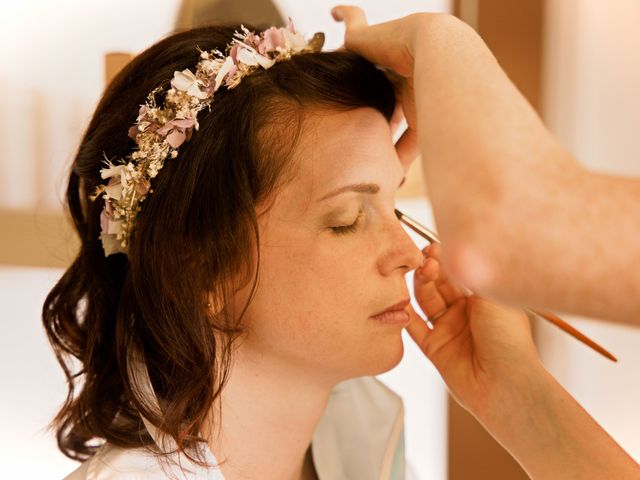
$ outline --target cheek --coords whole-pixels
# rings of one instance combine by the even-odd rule
[[[331,317],[341,312],[348,315],[360,313],[368,307],[367,297],[373,294],[371,286],[375,273],[373,253],[353,242],[342,242],[332,239],[322,244],[318,243],[301,251],[289,250],[280,254],[279,265],[271,265],[270,281],[272,286],[276,286],[283,301],[301,305],[303,309],[319,313],[324,312]]]
[[[290,245],[286,247],[265,247],[261,253],[260,278],[257,292],[252,305],[253,318],[261,317],[260,323],[269,323],[274,332],[285,330],[288,337],[295,336],[299,342],[305,337],[316,337],[321,335],[337,334],[342,330],[353,328],[353,324],[348,320],[370,314],[367,296],[372,294],[370,286],[366,283],[371,274],[371,257],[355,250],[335,248],[335,241],[323,246],[309,242],[309,248],[295,248]]]
[[[312,324],[326,317],[334,317],[337,312],[354,312],[360,303],[359,298],[366,289],[365,284],[362,279],[364,266],[362,257],[354,255],[345,256],[336,254],[335,250],[327,252],[317,248],[300,250],[288,249],[269,255],[269,260],[265,262],[261,275],[261,287],[273,306],[299,317],[296,321]]]
[[[371,255],[345,248],[340,251],[332,241],[329,247],[322,248],[318,246],[303,251],[295,251],[291,249],[270,255],[270,260],[265,263],[258,294],[256,300],[260,302],[261,325],[263,325],[263,334],[269,336],[273,343],[286,342],[293,349],[303,348],[318,355],[339,356],[353,350],[353,345],[369,333],[368,317],[377,307],[378,300],[374,286],[374,269]]]
[[[259,285],[246,317],[252,335],[247,344],[267,355],[279,357],[297,365],[337,372],[344,377],[354,373],[366,374],[384,371],[398,361],[398,350],[401,354],[400,332],[374,325],[368,317],[379,307],[380,286],[375,267],[375,252],[369,247],[351,239],[342,243],[333,239],[325,242],[305,242],[305,248],[296,248],[292,244],[266,247],[261,252]]]

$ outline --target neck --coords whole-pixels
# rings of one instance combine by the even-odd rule
[[[211,417],[215,426],[207,436],[210,447],[219,462],[223,462],[222,471],[228,480],[249,478],[298,480],[302,478],[312,478],[313,470],[309,451],[314,431],[324,411],[335,382],[324,379],[280,359],[269,358],[241,348],[236,351],[232,370],[218,402],[212,408]]]

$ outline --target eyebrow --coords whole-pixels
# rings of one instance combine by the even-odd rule
[[[354,184],[341,187],[335,190],[328,193],[319,199],[318,202],[323,201],[329,198],[348,192],[352,192],[370,194],[375,194],[379,192],[380,186],[376,184],[368,183],[360,183],[358,184]],[[401,180],[399,187],[404,183],[405,177]]]

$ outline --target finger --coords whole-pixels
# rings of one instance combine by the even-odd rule
[[[395,144],[395,147],[397,154],[406,174],[412,164],[420,155],[420,147],[418,139],[418,131],[408,127]]]
[[[447,304],[450,305],[460,298],[464,297],[465,295],[462,289],[451,281],[445,271],[441,267],[439,259],[441,250],[441,246],[437,244],[431,244],[424,249],[423,252],[426,256],[436,261],[438,265],[436,280],[437,287]]]
[[[368,26],[364,12],[360,7],[339,5],[330,10],[335,21],[345,21],[345,48],[358,54],[375,64],[392,69],[401,76],[408,77],[413,74],[413,60],[406,42],[405,33],[402,28],[403,22],[396,20]]]
[[[425,261],[422,267],[416,269],[414,282],[431,282],[435,284],[435,288],[442,300],[435,299],[431,301],[437,302],[435,308],[440,308],[440,313],[444,306],[451,305],[459,299],[465,297],[464,292],[448,280],[441,269],[439,261],[429,253],[440,247],[427,246],[423,251],[425,255]],[[431,316],[439,314],[439,311],[431,312]],[[434,287],[427,287],[430,290]],[[415,292],[416,296],[420,293]],[[428,315],[430,313],[424,312]]]
[[[465,315],[466,299],[454,303],[442,318],[442,322],[430,328],[427,322],[409,305],[407,309],[410,316],[410,321],[406,328],[411,338],[429,359],[433,361],[438,359],[433,357],[466,327],[467,324]]]
[[[466,296],[464,292],[460,288],[456,286],[448,280],[444,279],[436,282],[438,290],[447,304],[449,305]]]
[[[334,7],[331,11],[333,18],[337,21],[343,21],[345,25],[344,45],[347,49],[360,55],[375,64],[395,70],[398,75],[409,76],[412,72],[412,66],[407,65],[407,60],[401,58],[400,62],[397,61],[398,53],[395,49],[391,49],[384,43],[386,38],[394,35],[392,29],[386,23],[369,26],[364,11],[359,7],[342,5]]]
[[[427,342],[427,338],[431,330],[424,319],[415,311],[411,305],[408,305],[406,309],[410,316],[410,323],[405,327],[410,336],[417,345],[424,351]]]
[[[460,299],[449,307],[445,314],[442,315],[434,325],[433,330],[429,331],[421,345],[423,352],[435,363],[435,356],[440,350],[454,339],[458,337],[463,330],[468,327],[467,317],[465,314],[467,301],[464,299]]]
[[[340,5],[331,9],[331,13],[335,21],[343,21],[347,29],[357,28],[368,25],[367,24],[366,16],[361,7],[353,6]]]
[[[437,287],[436,280],[438,273],[438,264],[433,258],[427,258],[424,266],[417,270],[414,276],[414,295],[424,313],[429,317],[435,316],[443,312],[447,307],[447,303]]]

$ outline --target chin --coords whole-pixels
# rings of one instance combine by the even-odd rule
[[[362,349],[346,348],[341,353],[348,352],[347,357],[340,355],[340,360],[336,357],[332,359],[333,368],[329,368],[329,371],[333,371],[337,376],[339,381],[343,381],[351,378],[366,376],[374,376],[382,374],[396,367],[402,359],[404,354],[404,346],[401,332],[399,329],[393,336],[377,334],[357,343],[367,344],[367,347]],[[322,364],[323,370],[327,371],[327,362]]]
[[[399,334],[396,339],[391,340],[389,339],[382,345],[370,351],[367,357],[367,363],[365,367],[365,372],[360,376],[373,376],[385,373],[394,368],[399,364],[403,357],[404,351],[404,347],[401,334]]]

